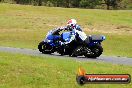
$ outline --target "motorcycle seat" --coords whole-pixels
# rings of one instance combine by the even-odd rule
[[[102,35],[93,35],[89,36],[90,38],[90,39],[94,41],[95,40],[96,41],[97,40],[101,41],[104,40],[104,36]]]

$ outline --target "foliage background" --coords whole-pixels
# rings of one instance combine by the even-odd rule
[[[38,6],[47,6],[62,7],[66,7],[70,8],[73,7],[71,8],[75,7],[80,8],[84,8],[99,9],[132,9],[132,0],[0,0],[0,2],[15,3],[19,4],[23,4],[27,5],[27,4]]]

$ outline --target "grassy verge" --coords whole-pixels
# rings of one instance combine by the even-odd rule
[[[23,48],[31,48],[36,49],[38,44],[45,36],[48,31],[56,27],[63,25],[65,25],[67,20],[71,18],[75,18],[77,19],[79,24],[83,26],[84,31],[89,34],[99,33],[100,34],[104,34],[106,37],[106,42],[105,40],[103,44],[104,50],[104,54],[106,55],[110,55],[123,56],[132,57],[132,42],[130,41],[132,37],[132,17],[131,13],[132,13],[130,10],[113,10],[115,11],[109,10],[110,11],[104,10],[97,10],[85,9],[67,8],[63,8],[45,7],[43,6],[41,7],[25,5],[5,4],[0,3],[0,46],[20,47]]]
[[[117,74],[121,73],[125,74],[127,73],[132,75],[132,67],[128,66],[118,65],[109,64],[98,62],[100,63],[92,62],[87,62],[72,60],[70,58],[65,59],[61,59],[62,57],[59,59],[55,57],[46,57],[48,56],[42,57],[29,56],[25,55],[17,54],[4,53],[0,52],[0,88],[80,88],[83,86],[78,85],[75,80],[78,67],[81,66],[86,69],[87,73],[92,74],[98,73],[99,74],[107,74],[113,73]],[[132,86],[131,82],[130,84],[92,84],[84,85],[83,88],[131,88]]]

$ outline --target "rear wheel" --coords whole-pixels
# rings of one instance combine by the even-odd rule
[[[89,48],[89,52],[88,50],[87,53],[83,56],[90,58],[94,58],[98,57],[102,54],[103,50],[102,46],[98,44],[99,45],[96,45],[92,47]]]
[[[49,46],[42,41],[42,42],[39,43],[38,47],[39,51],[45,54],[49,54],[53,53],[53,51],[52,47]]]

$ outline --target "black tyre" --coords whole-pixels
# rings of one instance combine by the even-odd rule
[[[102,46],[98,44],[92,47],[90,47],[90,52],[85,54],[84,56],[90,58],[94,58],[98,57],[102,54],[103,50]]]
[[[47,48],[48,47],[47,44],[46,45],[43,41],[39,43],[38,47],[39,51],[45,54],[49,54],[53,53],[53,52],[51,47]]]
[[[64,50],[62,47],[61,49],[58,50],[60,51],[58,51],[61,56],[65,55]]]

